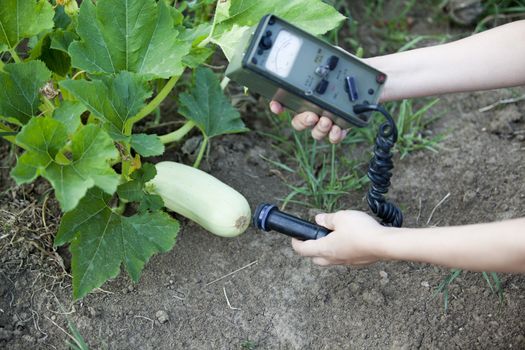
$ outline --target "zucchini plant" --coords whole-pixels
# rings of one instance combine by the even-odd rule
[[[0,136],[22,150],[11,173],[18,185],[29,183],[42,176],[53,187],[55,197],[64,213],[55,240],[55,246],[68,244],[72,255],[73,297],[80,298],[120,273],[122,264],[134,281],[138,281],[145,264],[154,253],[169,251],[173,247],[179,228],[179,222],[162,209],[168,202],[189,203],[202,194],[191,193],[210,179],[182,172],[168,179],[155,180],[157,167],[146,162],[147,157],[163,155],[165,144],[181,140],[193,128],[204,136],[195,166],[199,164],[209,144],[208,140],[219,135],[247,131],[238,112],[233,108],[223,92],[216,74],[203,65],[219,47],[229,58],[238,38],[265,14],[274,13],[316,34],[321,34],[338,26],[344,18],[335,9],[319,0],[291,0],[284,3],[280,1],[236,0],[204,1],[198,9],[216,9],[207,17],[201,12],[195,17],[188,2],[144,0],[84,0],[80,6],[73,0],[0,0]],[[187,120],[181,128],[165,135],[136,133],[134,127],[155,111],[177,85],[178,114]],[[221,231],[221,221],[208,215],[215,208],[199,208],[193,204],[193,220],[200,221],[206,229]],[[150,189],[161,182],[163,186],[177,188],[161,197]],[[184,190],[174,184],[192,182]],[[247,202],[239,206],[246,210]]]

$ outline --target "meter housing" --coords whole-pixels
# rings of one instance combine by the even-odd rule
[[[370,112],[356,114],[352,108],[356,105],[376,104],[387,76],[378,70],[368,65],[355,56],[314,36],[274,15],[265,15],[255,29],[247,31],[240,41],[226,71],[226,76],[252,91],[279,102],[284,106],[296,112],[310,111],[329,118],[342,128],[366,126],[370,120]]]

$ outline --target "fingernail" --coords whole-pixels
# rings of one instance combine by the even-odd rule
[[[270,101],[270,108],[272,112],[277,114],[278,112],[278,107],[276,102],[272,101],[271,103]]]
[[[343,135],[342,136],[342,131],[339,129],[335,128],[334,130],[333,128],[330,134],[330,139],[332,142],[336,142],[340,141]]]
[[[313,115],[308,115],[306,119],[306,121],[307,125],[311,125],[315,123],[316,119],[317,118]]]

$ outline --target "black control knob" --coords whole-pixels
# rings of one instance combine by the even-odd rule
[[[270,49],[272,47],[273,43],[273,42],[270,36],[264,36],[261,40],[259,44],[259,47],[264,50]]]
[[[315,89],[315,91],[319,94],[324,94],[326,91],[328,87],[329,83],[329,81],[325,79],[322,79],[317,85]]]
[[[334,70],[336,67],[339,61],[339,58],[336,56],[330,56],[328,60],[327,65],[329,69],[330,70]]]

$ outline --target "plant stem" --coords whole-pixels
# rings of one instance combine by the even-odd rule
[[[215,12],[213,18],[212,26],[209,34],[205,39],[198,44],[198,47],[202,48],[203,47],[204,47],[209,43],[211,42],[211,39],[215,29],[217,20],[217,11],[221,1],[218,1],[215,8]]]
[[[46,108],[46,109],[43,113],[47,116],[51,117],[55,108],[54,104],[46,97],[44,96],[42,96],[42,100],[44,105]]]
[[[20,58],[16,52],[16,50],[17,49],[13,48],[10,50],[9,51],[12,57],[16,64],[17,63],[21,63],[21,59]]]
[[[189,131],[191,131],[195,124],[193,121],[187,121],[183,126],[176,130],[167,134],[163,135],[160,136],[160,139],[163,144],[180,141]]]
[[[7,126],[1,123],[0,124],[0,131],[8,133],[14,133],[15,131]],[[15,136],[13,135],[3,135],[5,136],[0,136],[2,137],[6,140],[14,144],[16,144],[15,141]]]
[[[226,76],[225,75],[220,84],[221,90],[223,90],[224,91],[228,84],[229,84],[230,80],[231,79]]]
[[[155,97],[154,99],[150,101],[148,105],[147,105],[133,117],[128,120],[126,124],[125,131],[125,135],[130,135],[133,124],[139,121],[154,111],[167,96],[176,84],[180,76],[172,76],[169,80],[159,93]]]
[[[125,212],[127,202],[120,198],[119,197],[119,202],[117,207],[113,208],[113,212],[119,215],[120,215],[124,214],[124,210]]]
[[[202,48],[204,47],[211,42],[211,32],[210,35],[207,37],[197,45],[197,47]],[[213,32],[213,29],[212,30]]]
[[[199,168],[201,162],[203,158],[203,156],[208,144],[208,137],[205,135],[203,135],[203,140],[201,144],[200,148],[196,161],[194,162],[193,167],[198,168]]]

